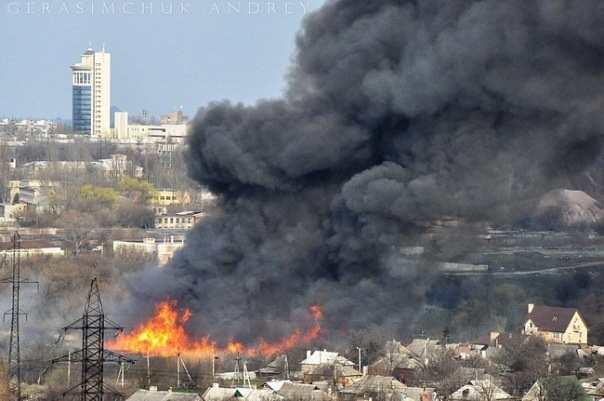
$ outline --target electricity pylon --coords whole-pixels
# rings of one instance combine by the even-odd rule
[[[9,380],[15,381],[12,391],[14,397],[17,401],[21,401],[21,372],[20,349],[20,329],[19,325],[20,315],[25,313],[20,310],[20,284],[38,283],[25,278],[21,278],[20,273],[20,265],[21,247],[19,233],[13,234],[12,259],[12,277],[1,279],[0,283],[12,283],[12,307],[10,311],[5,313],[5,316],[11,314],[11,328],[9,350],[9,371],[8,369]]]
[[[93,277],[83,317],[70,325],[64,328],[63,332],[74,329],[82,330],[82,349],[50,361],[53,363],[69,361],[82,362],[82,375],[81,382],[63,393],[67,394],[80,386],[80,401],[103,401],[103,396],[106,390],[111,393],[121,396],[120,392],[104,384],[103,377],[103,367],[105,362],[126,363],[135,364],[134,360],[104,349],[104,336],[105,330],[115,330],[119,333],[124,329],[105,317],[96,278]]]

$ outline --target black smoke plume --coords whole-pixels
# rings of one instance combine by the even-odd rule
[[[325,314],[324,327],[338,330],[375,326],[402,333],[423,301],[425,291],[438,273],[437,261],[449,261],[466,248],[449,237],[434,240],[429,228],[442,219],[504,225],[515,205],[554,188],[561,188],[593,162],[601,149],[604,105],[604,3],[599,0],[573,1],[552,0],[418,1],[388,0],[356,1],[329,1],[305,20],[297,38],[297,50],[285,94],[279,99],[258,101],[253,107],[219,101],[199,110],[188,138],[187,156],[190,176],[220,196],[219,209],[188,234],[186,247],[160,272],[149,275],[144,297],[172,297],[195,312],[196,329],[215,338],[252,342],[259,338],[276,339],[311,320],[307,307],[320,304]],[[421,258],[402,258],[400,250],[410,246],[425,247]]]

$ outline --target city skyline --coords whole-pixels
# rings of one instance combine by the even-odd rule
[[[145,111],[151,119],[178,109],[193,118],[198,109],[212,102],[226,100],[252,105],[260,100],[281,97],[286,84],[286,77],[295,49],[295,39],[303,18],[320,7],[324,0],[298,2],[280,1],[265,2],[211,1],[202,0],[194,3],[149,1],[124,3],[64,1],[59,3],[14,1],[0,6],[0,31],[5,39],[3,43],[4,56],[0,61],[0,85],[3,89],[0,98],[0,118],[72,119],[71,64],[90,46],[96,50],[105,47],[112,56],[111,106],[138,117]]]

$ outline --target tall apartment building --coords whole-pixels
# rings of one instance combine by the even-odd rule
[[[73,129],[77,133],[94,136],[107,135],[110,129],[110,54],[105,51],[104,46],[100,52],[96,52],[90,47],[81,56],[80,62],[71,66],[72,72],[72,107]]]

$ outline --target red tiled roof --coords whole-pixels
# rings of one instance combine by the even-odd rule
[[[557,332],[564,333],[571,322],[571,319],[578,310],[575,308],[553,307],[535,305],[530,313],[526,317],[525,321],[530,320],[538,327],[540,331]]]

